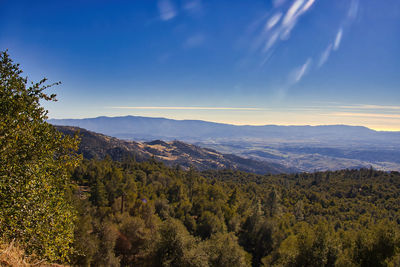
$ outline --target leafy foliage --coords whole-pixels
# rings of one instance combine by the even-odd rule
[[[47,112],[40,104],[40,100],[55,100],[55,95],[45,95],[44,90],[51,86],[45,85],[46,79],[33,83],[28,88],[28,79],[24,78],[18,64],[14,64],[6,52],[1,52],[0,57],[0,198],[0,226],[1,236],[6,239],[18,239],[26,248],[29,253],[33,252],[51,260],[64,260],[69,253],[70,244],[73,239],[73,226],[74,214],[72,206],[66,201],[66,192],[69,186],[69,169],[75,167],[79,158],[74,152],[77,148],[77,139],[62,135],[45,121]]]

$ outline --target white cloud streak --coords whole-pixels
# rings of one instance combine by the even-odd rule
[[[293,0],[289,1],[283,0],[276,0],[271,3],[273,3],[273,9],[256,22],[252,24],[251,30],[256,32],[256,28],[262,31],[254,38],[251,44],[252,52],[258,51],[264,54],[260,66],[264,66],[267,61],[276,50],[275,49],[282,40],[288,40],[292,32],[295,28],[301,17],[311,10],[317,2],[316,0]],[[347,13],[339,28],[333,38],[328,43],[324,50],[320,52],[319,57],[315,58],[317,68],[322,67],[329,59],[333,52],[338,51],[341,45],[345,29],[349,26],[357,16],[359,11],[360,0],[348,0],[349,5]],[[289,74],[289,80],[286,87],[294,84],[301,80],[305,74],[309,71],[312,62],[314,58],[310,57],[302,66]]]
[[[352,0],[350,4],[350,7],[348,13],[348,18],[351,19],[355,19],[357,16],[359,8],[359,0]]]
[[[339,47],[341,42],[343,33],[343,29],[341,27],[337,33],[334,43],[333,47],[333,51],[334,49],[335,51],[338,50]]]
[[[155,106],[148,106],[144,107],[130,106],[114,106],[109,108],[118,109],[123,109],[144,110],[224,110],[253,111],[257,111],[268,110],[266,109],[261,108],[245,107],[244,108],[238,107],[175,107]]]
[[[300,17],[306,13],[314,4],[317,1],[313,0],[294,0],[291,4],[289,8],[284,13],[277,11],[271,16],[267,17],[264,29],[261,34],[261,37],[257,38],[257,43],[259,40],[263,40],[264,44],[262,51],[265,53],[275,45],[279,39],[284,40],[288,40],[292,31],[295,27]],[[275,9],[278,10],[278,8]]]
[[[158,3],[158,7],[160,15],[161,20],[167,21],[174,18],[177,14],[177,12],[173,4],[168,0],[159,0]]]
[[[273,28],[280,20],[282,16],[282,13],[280,12],[278,13],[277,13],[270,18],[267,22],[266,26],[266,30],[269,30]]]
[[[292,74],[292,79],[291,79],[293,83],[296,83],[300,81],[304,76],[307,72],[310,67],[312,61],[310,57],[304,64],[295,70]]]
[[[268,39],[266,43],[263,51],[265,52],[267,51],[275,44],[279,37],[279,33],[273,33],[269,39]]]
[[[349,109],[360,109],[375,110],[379,109],[380,110],[400,110],[400,106],[395,106],[377,105],[350,105],[346,106],[339,106],[340,108]]]
[[[357,17],[359,8],[359,0],[350,0],[350,5],[348,11],[347,17],[342,24],[344,25],[338,30],[336,34],[335,39],[326,49],[322,54],[320,58],[320,61],[318,67],[320,67],[324,64],[325,64],[329,57],[332,51],[336,51],[339,49],[341,42],[343,38],[343,28],[348,25],[352,23],[353,20]]]
[[[332,113],[331,115],[335,116],[350,117],[361,117],[380,118],[385,118],[396,119],[400,119],[400,115],[398,114],[386,114],[368,113],[362,113],[344,112],[341,112],[337,113]]]
[[[304,6],[303,5],[302,12],[305,12],[314,4],[315,0],[308,0]]]
[[[320,57],[320,58],[319,62],[318,67],[320,67],[326,63],[329,58],[330,55],[332,50],[332,44],[330,44],[323,52]]]
[[[295,21],[298,15],[297,12],[300,9],[304,2],[304,0],[295,0],[293,4],[291,6],[286,13],[284,18],[282,22],[283,25],[287,27]]]

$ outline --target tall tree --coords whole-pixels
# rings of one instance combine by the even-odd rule
[[[78,144],[78,139],[64,136],[52,126],[46,122],[48,112],[41,106],[40,101],[56,101],[55,94],[49,95],[43,92],[52,85],[46,85],[46,78],[37,83],[28,82],[28,78],[22,76],[22,71],[18,64],[13,63],[6,51],[0,53],[0,200],[0,236],[7,239],[16,239],[24,245],[29,252],[56,261],[64,260],[68,255],[73,237],[73,229],[74,213],[72,207],[66,200],[66,191],[69,185],[69,175],[68,169],[75,167],[80,159],[75,152]]]

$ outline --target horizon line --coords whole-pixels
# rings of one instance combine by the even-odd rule
[[[181,107],[175,106],[141,106],[143,107],[137,106],[112,106],[107,108],[120,109],[133,109],[138,110],[142,109],[153,110],[242,110],[257,111],[270,110],[265,108],[251,107],[191,107],[185,106]]]
[[[363,127],[374,131],[381,132],[400,132],[400,129],[375,128],[370,127],[362,125],[340,124],[283,124],[244,124],[228,122],[221,122],[208,120],[194,119],[176,119],[164,117],[152,117],[146,116],[128,115],[120,116],[122,115],[112,116],[108,116],[104,115],[102,116],[91,117],[81,118],[49,118],[46,120],[75,120],[94,119],[103,117],[110,118],[134,117],[150,118],[157,119],[162,119],[178,121],[197,121],[228,125],[237,126],[281,126],[285,127],[296,126],[308,126],[312,127],[325,126],[342,126],[359,127]]]

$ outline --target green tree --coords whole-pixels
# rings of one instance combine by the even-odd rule
[[[396,254],[396,250],[399,246],[399,241],[398,236],[396,230],[396,225],[388,221],[384,220],[373,226],[369,230],[360,232],[355,239],[354,256],[354,261],[361,266],[365,267],[376,266],[376,267],[388,265],[387,261]]]
[[[198,240],[189,234],[187,230],[182,223],[178,220],[170,218],[163,223],[160,230],[160,239],[156,245],[154,253],[150,257],[153,262],[152,262],[151,266],[177,266],[175,267],[184,266],[193,266],[204,267],[208,266],[208,258],[206,253],[205,253]]]
[[[152,235],[151,229],[146,228],[145,221],[138,217],[132,217],[127,215],[127,212],[121,215],[122,221],[120,227],[120,234],[117,240],[116,247],[115,249],[117,253],[117,255],[121,255],[121,265],[126,266],[137,266],[141,265],[140,260],[145,257],[148,249],[153,242],[156,235]]]
[[[213,234],[220,232],[224,232],[226,227],[223,220],[219,217],[208,211],[205,211],[200,217],[198,221],[197,229],[198,235],[200,235],[203,239],[207,239],[208,238]]]
[[[322,223],[317,225],[311,226],[304,222],[302,222],[297,225],[296,233],[290,236],[282,242],[277,252],[278,252],[280,259],[274,264],[270,264],[268,261],[268,257],[263,259],[265,266],[311,266],[327,266],[325,267],[334,266],[337,258],[338,250],[337,244],[329,234],[330,232],[328,227]]]
[[[210,266],[221,267],[238,267],[251,266],[251,256],[245,252],[243,248],[239,246],[237,237],[232,233],[218,233],[214,235],[209,239],[205,243],[205,248],[206,252],[209,256]]]
[[[107,221],[103,221],[96,230],[99,237],[99,246],[92,263],[92,266],[107,267],[120,267],[120,259],[115,254],[115,249],[116,243],[118,236],[118,230],[115,224],[111,222]]]
[[[69,169],[75,167],[79,158],[75,152],[78,144],[77,138],[65,137],[52,126],[46,122],[48,112],[40,105],[40,101],[55,101],[55,94],[47,95],[43,91],[53,85],[46,85],[46,79],[28,85],[28,79],[22,76],[22,72],[18,64],[14,64],[7,52],[0,52],[0,200],[0,236],[6,239],[16,239],[24,245],[29,253],[34,253],[53,261],[66,259],[70,251],[70,245],[73,240],[74,227],[73,223],[75,215],[71,206],[66,200],[66,192],[69,186]]]

